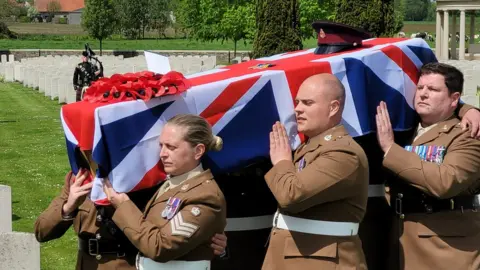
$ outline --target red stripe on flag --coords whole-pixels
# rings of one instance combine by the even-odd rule
[[[232,108],[238,101],[258,80],[261,76],[261,75],[230,83],[222,93],[199,115],[203,117],[213,126],[222,118],[224,114]]]
[[[132,190],[132,192],[135,191],[152,187],[165,180],[166,178],[166,174],[164,170],[163,164],[160,159],[156,166],[155,166],[148,171],[141,180]]]
[[[391,45],[381,49],[383,53],[384,53],[398,65],[410,78],[414,83],[415,84],[417,84],[418,80],[418,70],[416,66],[408,56],[399,48],[395,46]]]
[[[164,170],[163,164],[160,159],[157,164],[157,165],[152,168],[147,172],[139,183],[130,191],[128,192],[132,192],[149,188],[153,187],[157,185],[161,182],[165,181],[166,177],[166,174]],[[95,205],[100,205],[104,206],[109,205],[111,204],[107,197],[103,199],[94,201]]]
[[[109,105],[109,103],[91,103],[86,101],[82,101],[62,106],[62,112],[63,118],[66,124],[76,139],[81,150],[93,150],[93,146],[95,125],[94,114],[96,108],[104,106]]]
[[[294,70],[300,67],[311,67],[312,63],[309,61],[323,59],[338,55],[352,53],[373,47],[378,45],[403,41],[408,39],[396,38],[375,38],[364,42],[363,41],[363,46],[352,50],[332,54],[318,55],[311,53],[301,55],[277,60],[262,61],[255,59],[245,62],[224,67],[225,71],[219,73],[209,74],[189,79],[192,85],[196,86],[214,82],[258,72],[265,70]],[[259,69],[252,69],[251,67],[263,63],[269,63],[277,65],[273,68]],[[291,52],[285,52],[284,55],[286,56],[302,51],[293,51]]]

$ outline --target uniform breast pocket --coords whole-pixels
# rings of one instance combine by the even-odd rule
[[[91,212],[91,208],[94,207],[93,204],[83,203],[83,204],[79,206],[77,215],[75,219],[73,224],[75,232],[79,233],[82,229],[82,227],[90,226],[90,224],[85,224],[91,222],[95,222],[95,218],[91,218],[88,216],[96,214],[94,213],[89,213]]]
[[[473,252],[478,252],[478,244],[480,241],[479,227],[471,220],[461,220],[443,219],[436,222],[433,220],[424,221],[416,224],[417,228],[417,234],[419,239],[419,243],[430,250],[453,250]]]
[[[417,224],[417,232],[419,237],[428,237],[432,236],[449,237],[466,237],[478,235],[480,227],[471,220],[465,219],[434,219],[425,218],[427,219],[420,220]]]
[[[285,242],[284,251],[284,255],[285,269],[298,269],[302,270],[313,269],[331,270],[336,269],[338,261],[337,242],[333,242],[325,244],[320,244],[316,241],[304,241],[307,239],[300,241],[296,241],[291,237],[287,237]]]

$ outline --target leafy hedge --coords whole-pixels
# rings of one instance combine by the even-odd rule
[[[303,48],[301,36],[300,21],[299,1],[295,0],[258,0],[257,3],[257,15],[256,13],[257,30],[253,46],[253,57],[256,58],[284,52],[299,50]]]
[[[67,24],[68,23],[68,19],[64,17],[60,17],[58,20],[58,24]]]
[[[364,0],[360,1],[342,0],[337,0],[336,7],[337,8],[335,21],[353,26],[362,28],[377,37],[394,36],[403,26],[403,21],[394,13],[394,0]]]

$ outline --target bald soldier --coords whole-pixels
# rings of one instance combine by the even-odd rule
[[[348,134],[341,122],[345,101],[345,89],[339,80],[331,74],[322,74],[312,76],[303,82],[297,95],[295,112],[299,131],[307,136],[308,140],[296,150],[292,159],[290,144],[284,127],[278,123],[274,125],[270,137],[270,156],[273,167],[264,178],[277,201],[279,207],[275,216],[268,250],[262,269],[266,270],[313,269],[367,269],[361,242],[357,234],[359,225],[365,215],[368,193],[368,162],[364,151]]]

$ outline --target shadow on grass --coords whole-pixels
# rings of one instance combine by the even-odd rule
[[[15,214],[12,214],[12,221],[16,221],[21,219],[21,217]],[[19,201],[17,200],[13,201],[12,200],[12,205],[15,204],[19,203]]]
[[[12,221],[16,221],[21,219],[21,217],[15,214],[13,214],[12,217]]]

